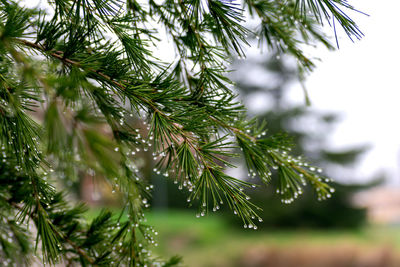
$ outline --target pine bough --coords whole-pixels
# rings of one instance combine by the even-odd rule
[[[67,266],[170,266],[179,262],[177,257],[163,262],[150,254],[149,245],[153,244],[156,233],[145,221],[143,210],[147,207],[152,187],[143,177],[138,166],[138,151],[152,151],[157,172],[170,177],[191,193],[188,202],[198,201],[200,217],[227,204],[243,222],[245,227],[256,229],[257,222],[262,220],[257,214],[258,207],[250,201],[244,189],[256,186],[251,182],[226,175],[225,168],[233,166],[231,159],[240,155],[244,158],[250,175],[268,184],[274,171],[278,174],[279,184],[277,191],[284,203],[290,203],[302,193],[302,187],[310,183],[319,199],[329,198],[333,191],[317,167],[311,166],[301,158],[290,156],[290,143],[287,137],[269,135],[265,124],[247,118],[245,110],[231,90],[233,86],[227,76],[229,61],[233,56],[243,57],[248,38],[255,37],[270,50],[292,55],[302,70],[312,70],[314,62],[303,53],[304,45],[321,42],[328,48],[334,48],[320,31],[323,22],[339,23],[349,37],[359,38],[363,35],[343,10],[355,11],[345,0],[245,0],[243,4],[221,0],[175,0],[138,2],[134,0],[51,0],[41,8],[25,8],[19,3],[8,0],[0,1],[0,260],[4,266],[28,265],[36,259],[51,264],[61,262]],[[68,204],[69,184],[86,173],[106,181],[121,194],[124,208],[119,215],[104,211],[89,224],[84,219],[85,206]],[[164,32],[175,53],[173,62],[163,62],[154,56]],[[245,27],[245,13],[259,25],[251,30]]]

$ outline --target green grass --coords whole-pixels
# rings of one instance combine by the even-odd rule
[[[196,218],[194,212],[169,211],[167,212],[154,212],[147,214],[148,222],[159,232],[158,239],[159,246],[154,251],[159,256],[166,257],[178,254],[184,256],[184,265],[189,266],[241,266],[236,264],[246,253],[254,248],[294,249],[303,248],[337,248],[345,246],[357,251],[357,253],[373,251],[389,247],[400,251],[400,228],[392,227],[367,227],[356,230],[285,230],[277,229],[261,230],[239,229],[232,226],[216,215]]]
[[[236,226],[231,225],[218,214],[213,214],[200,218],[196,218],[194,211],[178,211],[170,210],[166,211],[152,211],[147,214],[147,223],[153,226],[158,233],[157,240],[159,245],[153,249],[155,255],[166,259],[174,255],[183,255],[183,266],[206,267],[244,266],[241,262],[246,255],[258,250],[261,254],[268,250],[273,252],[274,258],[289,257],[283,254],[287,251],[297,251],[298,255],[290,256],[294,258],[303,256],[311,251],[315,251],[314,255],[306,257],[312,258],[324,255],[331,250],[336,251],[339,255],[347,253],[346,257],[351,258],[365,255],[369,256],[375,254],[379,257],[387,254],[391,257],[400,257],[396,251],[400,251],[400,227],[370,226],[355,230],[333,230],[295,229],[291,230],[275,229],[254,230],[248,229],[241,229]],[[99,210],[93,210],[88,213],[89,220],[98,214]],[[390,265],[386,266],[400,266],[400,261]],[[335,264],[332,266],[357,266]],[[379,263],[370,266],[381,267]],[[289,265],[280,265],[291,267],[296,265]],[[307,264],[303,266],[315,266]]]

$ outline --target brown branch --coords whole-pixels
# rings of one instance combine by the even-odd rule
[[[46,51],[44,47],[43,47],[39,44],[35,43],[22,39],[15,39],[21,44],[27,46],[34,49],[38,50],[44,54],[45,54],[58,59],[64,63],[86,70],[95,74],[101,77],[119,88],[125,91],[127,87],[122,83],[114,80],[113,78],[106,74],[98,70],[91,68],[85,68],[80,62],[72,60],[63,56],[63,52],[61,51],[53,51],[55,50]],[[155,111],[161,112],[159,110],[152,101],[145,98],[141,96],[136,95],[136,97],[145,103],[149,106]]]
[[[86,252],[79,246],[77,245],[71,240],[65,237],[62,238],[75,249],[78,253],[79,254],[85,258],[89,263],[95,266],[99,266],[96,264],[95,265],[95,260],[88,256]]]
[[[221,126],[232,131],[233,133],[242,135],[254,142],[257,140],[255,137],[247,134],[240,129],[237,128],[229,125],[217,119],[212,116],[210,116],[210,119],[215,122],[216,122]]]

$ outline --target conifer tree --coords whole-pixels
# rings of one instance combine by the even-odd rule
[[[315,166],[290,154],[290,142],[284,138],[268,134],[266,124],[246,119],[246,112],[231,89],[232,85],[227,76],[229,69],[228,56],[245,57],[246,37],[254,34],[267,49],[286,53],[296,58],[301,69],[310,71],[315,65],[302,51],[303,45],[320,43],[332,49],[328,39],[320,32],[323,22],[338,23],[350,38],[360,38],[362,33],[344,11],[356,11],[344,0],[245,0],[243,4],[224,0],[163,1],[107,0],[48,0],[48,7],[26,8],[18,1],[0,0],[0,203],[0,258],[3,265],[29,266],[33,260],[51,264],[60,262],[67,266],[172,266],[178,262],[177,257],[164,262],[151,255],[149,246],[155,243],[156,232],[145,222],[144,213],[152,187],[142,178],[135,153],[140,150],[153,151],[158,170],[192,192],[188,201],[199,201],[201,216],[224,205],[232,209],[246,227],[255,229],[259,220],[257,204],[250,201],[243,188],[256,186],[225,174],[224,168],[233,164],[228,159],[238,156],[232,148],[239,147],[251,174],[268,185],[273,168],[279,173],[278,187],[285,202],[290,204],[302,191],[302,187],[307,184],[314,188],[318,198],[325,199],[331,195],[331,188]],[[87,224],[84,219],[85,205],[70,203],[68,181],[75,181],[83,172],[105,181],[121,194],[124,208],[116,216],[106,210]],[[161,32],[166,32],[166,37],[173,45],[175,56],[174,62],[163,62],[155,57],[153,51],[160,48]],[[130,117],[138,117],[148,128],[148,134],[142,137]],[[254,30],[245,27],[246,14],[259,24]]]

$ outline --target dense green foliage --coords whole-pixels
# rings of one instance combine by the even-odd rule
[[[333,48],[318,30],[323,21],[337,20],[349,36],[358,38],[362,35],[352,20],[343,13],[343,9],[354,10],[345,0],[323,1],[283,1],[245,0],[243,10],[238,3],[220,0],[194,1],[137,2],[133,0],[48,0],[48,7],[26,8],[13,1],[1,0],[0,5],[0,102],[1,186],[0,190],[1,244],[0,257],[4,264],[28,264],[34,253],[43,261],[51,264],[61,261],[70,265],[135,266],[174,265],[177,258],[161,264],[146,248],[153,243],[152,230],[145,222],[143,211],[147,206],[151,187],[143,178],[138,167],[141,159],[134,154],[141,150],[153,152],[158,171],[171,177],[191,192],[189,200],[199,201],[201,215],[224,204],[232,209],[247,227],[256,229],[255,223],[261,219],[257,213],[257,206],[250,201],[243,189],[256,186],[225,174],[224,167],[232,165],[230,158],[238,156],[232,148],[239,147],[252,176],[258,176],[265,184],[270,181],[272,168],[279,172],[278,188],[285,203],[290,203],[300,194],[307,183],[315,189],[320,200],[329,197],[332,189],[317,170],[302,159],[290,155],[290,142],[284,138],[268,134],[265,124],[246,119],[245,110],[231,90],[227,57],[231,55],[244,56],[247,35],[255,35],[271,49],[290,54],[298,60],[300,68],[311,69],[314,63],[303,54],[300,45],[321,42],[328,47]],[[69,184],[86,173],[96,179],[107,181],[114,190],[121,192],[124,209],[116,218],[106,211],[87,224],[82,220],[83,206],[71,206],[68,202]],[[166,31],[166,37],[172,42],[176,58],[172,62],[163,62],[155,57],[153,52],[160,47],[161,31]],[[254,31],[245,27],[244,8],[260,23]],[[148,130],[144,137],[132,122],[131,117],[139,118]],[[35,234],[35,249],[27,244]]]

